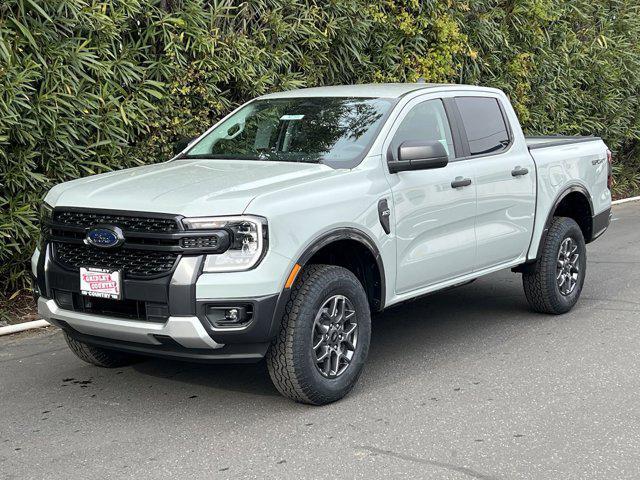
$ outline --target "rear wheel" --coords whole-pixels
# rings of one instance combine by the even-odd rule
[[[105,349],[79,341],[71,337],[65,332],[64,334],[67,344],[71,350],[77,357],[86,362],[100,367],[113,368],[129,365],[137,361],[138,357],[126,353]]]
[[[305,269],[293,288],[291,298],[287,306],[280,331],[267,352],[267,364],[272,381],[280,393],[298,402],[319,405],[333,402],[345,396],[354,386],[361,372],[368,353],[371,329],[369,304],[362,285],[352,272],[342,267],[326,265],[312,265]]]
[[[538,312],[554,314],[561,314],[567,312],[577,303],[584,283],[586,272],[586,248],[584,238],[581,230],[577,223],[572,219],[564,217],[556,217],[553,221],[544,242],[539,260],[527,271],[523,275],[523,284],[526,297],[531,307]]]

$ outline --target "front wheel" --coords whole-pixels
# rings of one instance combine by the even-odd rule
[[[529,304],[534,310],[542,313],[559,314],[568,312],[577,302],[582,290],[586,273],[586,248],[584,238],[581,230],[577,223],[572,219],[564,217],[555,217],[553,221],[543,244],[540,257],[536,263],[527,271],[523,275],[523,283],[525,294]]]
[[[82,342],[73,338],[64,331],[64,336],[67,344],[71,351],[80,359],[87,363],[97,366],[107,368],[114,368],[129,365],[137,361],[139,357],[125,353],[106,349]]]
[[[352,272],[342,267],[326,265],[311,265],[305,269],[293,288],[291,298],[287,306],[280,331],[267,352],[267,365],[272,381],[281,394],[298,402],[319,405],[333,402],[345,396],[354,386],[362,370],[368,353],[371,331],[371,322],[368,300],[362,285]]]

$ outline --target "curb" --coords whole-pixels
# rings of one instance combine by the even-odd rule
[[[33,329],[47,327],[51,325],[45,320],[36,320],[33,321],[1,327],[0,328],[0,336],[7,335]]]
[[[612,205],[622,204],[625,203],[629,202],[636,201],[640,200],[640,196],[634,196],[636,197],[631,197],[614,201],[613,200]]]

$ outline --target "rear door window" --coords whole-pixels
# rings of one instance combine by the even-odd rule
[[[460,114],[467,138],[471,155],[478,155],[496,153],[507,148],[510,142],[510,135],[497,99],[488,97],[456,97],[455,101]]]

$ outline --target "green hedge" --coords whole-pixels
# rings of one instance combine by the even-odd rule
[[[510,96],[528,133],[600,134],[625,161],[617,170],[625,173],[625,188],[631,188],[638,171],[635,150],[639,137],[640,11],[636,1],[612,0],[606,2],[533,0],[487,1],[337,1],[255,0],[248,2],[213,0],[5,0],[0,5],[0,293],[9,294],[24,287],[29,256],[37,237],[37,208],[45,191],[56,183],[81,176],[168,159],[174,140],[196,134],[239,103],[266,92],[315,85],[391,81],[427,81],[477,83],[503,88]]]

